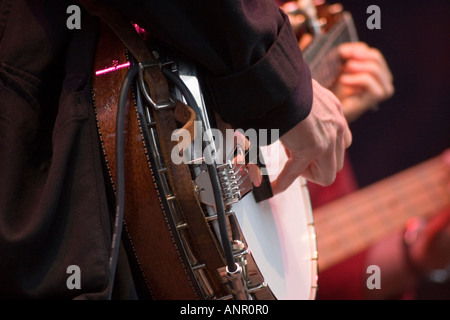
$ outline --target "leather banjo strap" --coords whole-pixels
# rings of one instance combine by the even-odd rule
[[[200,264],[204,264],[212,286],[215,292],[223,292],[223,288],[218,270],[225,265],[221,248],[211,230],[196,195],[188,165],[183,163],[178,165],[174,164],[170,157],[172,148],[176,147],[177,141],[171,141],[172,133],[179,128],[177,122],[182,124],[183,128],[193,133],[195,114],[191,108],[177,100],[174,108],[164,108],[153,112],[156,122],[156,127],[170,183],[182,215],[188,227],[196,249],[196,253]],[[157,104],[166,102],[170,100],[168,83],[152,53],[131,24],[114,9],[100,1],[87,0],[78,1],[92,14],[100,18],[113,30],[137,61],[146,63],[153,62],[150,67],[145,68],[145,78],[150,91],[150,95]],[[149,268],[148,272],[155,275],[167,273],[167,268],[159,262],[159,257],[155,256],[148,259],[154,261],[140,261],[141,268]],[[177,241],[164,245],[168,248],[163,250],[159,253],[164,255],[166,250],[179,251],[179,248],[171,248]],[[174,238],[177,230],[171,230],[170,225],[166,225],[167,232],[171,234]],[[153,244],[143,243],[133,243],[133,246],[139,245],[148,246]],[[167,276],[177,282],[175,274],[168,274]],[[193,299],[193,295],[188,293],[186,298]],[[160,277],[162,281],[167,282],[167,277]],[[170,299],[165,293],[161,298]],[[128,214],[129,219],[133,219],[132,214]],[[159,288],[165,284],[156,284]],[[154,291],[153,297],[158,298]],[[159,226],[151,226],[155,229]]]

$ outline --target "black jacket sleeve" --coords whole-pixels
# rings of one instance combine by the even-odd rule
[[[304,61],[288,19],[279,9],[274,0],[255,0],[251,1],[225,0],[210,1],[204,0],[133,0],[127,1],[113,0],[109,2],[128,18],[147,30],[152,36],[188,56],[202,66],[206,71],[206,84],[215,109],[225,121],[236,127],[245,129],[252,128],[280,129],[281,135],[305,118],[309,113],[312,103],[312,87],[309,69]]]

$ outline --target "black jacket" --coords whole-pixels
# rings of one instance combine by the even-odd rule
[[[66,26],[67,8],[72,1],[50,0],[33,1],[21,0],[0,0],[0,258],[0,298],[54,298],[61,299],[105,297],[111,230],[110,211],[91,96],[92,61],[98,34],[99,20],[82,11],[81,30],[68,30]],[[195,60],[203,69],[216,111],[233,126],[244,128],[279,128],[281,135],[308,115],[312,102],[311,78],[287,19],[278,9],[273,0],[238,1],[234,0],[210,1],[109,1],[127,17],[149,31],[152,36]],[[78,265],[83,273],[81,290],[68,290],[66,281],[70,275],[67,268],[72,265]]]

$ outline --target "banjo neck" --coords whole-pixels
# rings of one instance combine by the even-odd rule
[[[314,218],[318,245],[320,270],[324,270],[367,248],[383,238],[403,228],[408,219],[417,216],[427,217],[450,205],[450,196],[449,191],[450,173],[442,158],[438,156],[422,163],[382,180],[314,210]]]

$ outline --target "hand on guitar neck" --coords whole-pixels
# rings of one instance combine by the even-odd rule
[[[349,122],[354,121],[367,111],[371,109],[376,108],[377,104],[389,98],[394,94],[393,77],[391,72],[381,52],[377,49],[373,48],[362,42],[342,43],[338,48],[339,55],[344,62],[341,74],[330,89],[338,97],[342,104],[344,109],[344,114]]]
[[[349,123],[355,121],[367,111],[376,109],[378,104],[390,98],[394,94],[395,90],[393,83],[393,76],[389,67],[382,53],[377,49],[369,46],[363,42],[347,42],[341,44],[336,48],[343,63],[341,72],[330,89],[335,94],[342,104],[345,117]],[[312,38],[309,34],[305,34],[299,41],[300,47],[303,51],[312,40]]]
[[[316,20],[320,18],[323,24],[321,36],[327,38],[329,43],[333,43],[332,47],[337,46],[338,57],[336,61],[332,60],[332,64],[338,65],[342,62],[343,66],[341,72],[335,75],[331,72],[326,76],[335,82],[326,86],[336,95],[342,104],[347,121],[354,121],[367,111],[376,108],[377,104],[391,97],[394,93],[393,76],[383,55],[378,49],[370,47],[365,42],[358,42],[356,35],[339,37],[346,33],[342,31],[336,34],[325,29],[332,29],[337,21],[343,18],[337,18],[343,9],[339,4],[329,5],[322,3],[320,16],[315,13],[306,14],[312,5],[311,1],[289,1],[280,6],[288,15],[292,27],[298,38],[299,46],[303,52],[312,47],[322,47],[316,43],[311,44],[317,35],[313,35],[307,23],[308,19]],[[328,55],[331,50],[326,41],[322,46]],[[321,61],[322,68],[327,69],[330,65]],[[351,23],[347,22],[346,30],[352,29]],[[321,55],[316,54],[310,58],[314,60]],[[314,66],[316,62],[310,61]],[[304,9],[299,11],[299,7]]]

